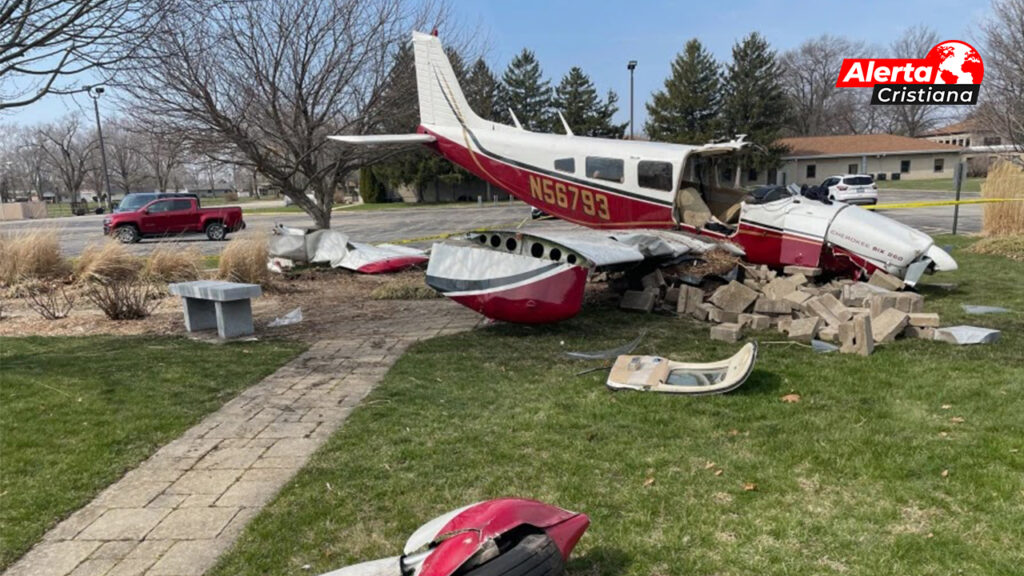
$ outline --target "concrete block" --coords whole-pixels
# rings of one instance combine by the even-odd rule
[[[900,279],[885,272],[877,269],[871,276],[868,283],[872,285],[877,286],[892,291],[901,290],[904,286],[904,282]]]
[[[813,317],[792,320],[789,324],[787,334],[790,339],[809,343],[817,334],[822,322],[820,318]]]
[[[793,309],[803,309],[807,301],[813,297],[809,294],[799,290],[790,293],[783,297],[783,300],[788,301]]]
[[[769,298],[777,300],[782,298],[797,289],[797,285],[786,278],[777,278],[766,284],[762,289],[762,293]]]
[[[709,309],[708,319],[713,322],[720,323],[737,323],[738,321],[739,313],[725,310],[715,307]]]
[[[700,303],[690,314],[695,318],[702,321],[708,321],[710,314],[710,312],[716,308],[715,306],[709,303]]]
[[[758,281],[753,279],[748,278],[743,280],[742,284],[752,290],[759,292],[762,286],[762,283]]]
[[[774,322],[775,326],[779,331],[784,333],[788,332],[789,328],[792,323],[793,319],[788,317],[778,317]]]
[[[799,287],[799,291],[813,297],[819,296],[823,292],[819,287],[812,285],[806,285]]]
[[[909,314],[893,308],[884,311],[876,317],[872,317],[872,335],[875,343],[881,343],[892,342],[903,330],[907,325],[909,318]]]
[[[736,323],[725,323],[717,325],[711,327],[710,332],[710,336],[712,340],[716,340],[728,342],[737,342],[742,336],[742,327]]]
[[[806,310],[821,318],[830,326],[837,328],[844,322],[849,321],[852,317],[852,313],[838,300],[830,294],[825,294],[807,301],[805,309]]]
[[[940,319],[938,313],[924,313],[919,312],[915,313],[910,313],[908,322],[911,327],[938,327],[940,324]]]
[[[757,314],[745,314],[739,314],[739,322],[744,328],[748,328],[754,330],[765,330],[771,327],[771,318],[768,316]]]
[[[807,276],[801,273],[799,273],[788,277],[788,280],[798,287],[800,287],[808,284],[809,280]]]
[[[729,312],[740,313],[745,312],[758,297],[758,293],[750,288],[736,281],[733,281],[728,284],[719,288],[712,296],[709,300],[718,307]]]
[[[900,293],[889,291],[883,293],[875,294],[867,298],[866,303],[870,310],[871,318],[877,317],[883,312],[888,309],[895,308],[899,294]]]
[[[872,329],[871,317],[867,315],[856,315],[852,320],[841,325],[839,329],[840,353],[856,353],[864,356],[868,356],[873,352],[874,344]]]
[[[930,340],[936,339],[935,338],[936,327],[917,327],[919,326],[908,325],[903,331],[903,337],[906,338]]]
[[[703,301],[704,292],[698,288],[684,284],[679,287],[679,291],[677,299],[677,314],[693,314],[698,308]]]
[[[841,297],[841,301],[848,306],[865,306],[864,302],[871,296],[880,293],[888,292],[884,289],[864,282],[857,282],[843,286]]]
[[[660,269],[655,269],[654,271],[644,276],[641,280],[642,285],[644,290],[659,290],[667,285],[663,275]]]
[[[828,342],[839,343],[839,329],[831,326],[826,326],[819,329],[817,337],[821,340]]]
[[[635,310],[650,313],[653,309],[656,299],[657,293],[652,290],[637,291],[633,290],[628,290],[623,295],[620,301],[620,308],[628,310]]]
[[[784,266],[783,272],[784,274],[791,275],[801,274],[807,277],[816,277],[821,275],[823,269],[794,265]]]
[[[788,314],[792,312],[792,306],[789,301],[781,299],[773,299],[767,296],[761,296],[756,302],[754,308],[754,312],[760,314],[771,314],[775,315]]]
[[[254,333],[250,299],[219,302],[215,302],[216,321],[219,337],[225,339],[229,339]]]
[[[907,313],[918,313],[923,312],[923,297],[919,294],[911,292],[902,292],[897,294],[896,301],[894,307],[897,309]]]

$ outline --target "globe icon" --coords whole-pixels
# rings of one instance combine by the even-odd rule
[[[926,58],[936,69],[934,84],[980,84],[984,73],[984,66],[979,53],[970,45],[961,41],[953,40],[940,43],[931,49]]]

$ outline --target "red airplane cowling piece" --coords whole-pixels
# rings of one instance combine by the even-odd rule
[[[447,513],[424,524],[408,539],[402,555],[361,563],[330,572],[321,576],[561,576],[570,553],[589,525],[589,518],[584,514],[569,511],[537,501],[518,499],[498,499],[476,503]]]

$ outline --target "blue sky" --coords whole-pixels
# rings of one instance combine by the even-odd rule
[[[639,61],[635,75],[635,112],[638,133],[646,116],[643,104],[668,76],[671,62],[689,38],[696,37],[722,62],[729,60],[732,44],[753,30],[760,31],[779,52],[799,45],[804,40],[827,33],[882,46],[889,43],[908,27],[921,24],[934,28],[942,39],[961,39],[976,46],[981,43],[978,25],[988,12],[989,0],[871,0],[839,3],[831,0],[772,2],[766,0],[673,2],[635,0],[631,2],[603,0],[576,1],[544,0],[449,0],[459,25],[479,32],[487,61],[499,76],[511,58],[526,46],[536,53],[544,72],[555,84],[571,66],[580,66],[592,79],[602,93],[612,88],[620,97],[619,121],[629,120],[629,74],[625,65],[631,59]],[[0,118],[0,122],[33,123],[51,120],[91,103],[87,98],[72,99],[53,96]],[[103,107],[105,116],[117,111]]]

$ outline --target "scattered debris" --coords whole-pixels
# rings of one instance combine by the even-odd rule
[[[325,263],[335,268],[339,267],[367,274],[373,274],[399,271],[426,262],[428,258],[426,252],[417,249],[389,244],[374,245],[350,241],[347,235],[336,230],[310,230],[285,226],[278,224],[273,230],[269,243],[270,259],[267,266],[272,272],[284,271],[296,262],[315,263]]]
[[[571,358],[585,360],[612,359],[624,354],[629,354],[639,345],[646,335],[646,331],[642,331],[634,340],[616,348],[598,351],[585,352],[579,351],[568,351],[564,354]]]
[[[723,323],[711,327],[710,334],[710,339],[715,340],[729,342],[737,342],[742,336],[742,326],[737,323]]]
[[[651,313],[656,302],[657,292],[652,290],[645,290],[641,291],[631,290],[627,290],[623,295],[620,301],[620,308],[627,310],[633,310]]]
[[[936,329],[934,339],[960,345],[984,344],[997,342],[1001,335],[1001,331],[979,327],[962,325],[953,327],[941,328]]]
[[[962,304],[961,307],[965,313],[975,315],[1006,313],[1010,312],[1010,310],[1006,308],[994,306],[974,305]]]
[[[756,362],[757,350],[757,343],[747,343],[733,356],[725,360],[707,363],[692,363],[678,362],[655,356],[637,356],[623,355],[617,359],[605,384],[611,389],[627,389],[693,395],[703,395],[727,393],[741,386],[750,375]]]
[[[811,345],[814,351],[820,353],[829,353],[837,351],[840,349],[839,347],[824,341],[815,339],[811,341]]]
[[[781,396],[780,400],[785,403],[798,403],[801,399],[801,395],[794,393]]]
[[[278,327],[296,324],[302,321],[303,317],[301,308],[295,308],[283,316],[276,318],[268,324],[268,327]]]

